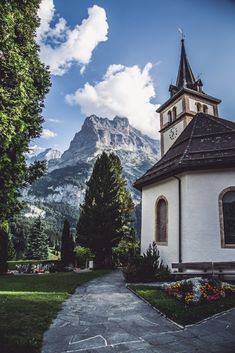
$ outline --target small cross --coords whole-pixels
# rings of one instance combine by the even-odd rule
[[[178,30],[181,35],[181,39],[184,40],[185,36],[185,35],[183,31],[181,28],[178,28]]]

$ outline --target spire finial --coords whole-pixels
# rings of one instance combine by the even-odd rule
[[[181,35],[181,41],[184,41],[185,35],[182,28],[179,27],[178,30]]]

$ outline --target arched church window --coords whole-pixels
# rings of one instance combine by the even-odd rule
[[[159,197],[156,203],[156,210],[155,208],[156,215],[155,213],[156,221],[155,238],[157,243],[161,245],[167,245],[167,240],[168,238],[167,233],[168,213],[168,204],[166,199],[164,196],[160,196],[162,197]]]
[[[176,120],[177,112],[177,111],[176,107],[173,107],[172,113],[172,117],[173,121]]]
[[[235,247],[235,187],[232,186],[222,191],[219,197],[219,211],[220,219],[221,239],[221,243],[222,247]]]
[[[171,123],[172,121],[172,112],[170,111],[169,110],[167,114],[168,116],[168,122]]]
[[[197,112],[201,112],[201,105],[199,102],[197,104],[196,102]]]
[[[208,109],[207,105],[203,105],[203,112],[207,114],[208,113]]]

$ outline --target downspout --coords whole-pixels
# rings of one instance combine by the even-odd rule
[[[182,263],[182,197],[181,184],[181,180],[179,177],[175,176],[173,177],[178,180],[178,200],[179,212],[178,229],[178,233],[179,251],[179,260],[178,258],[179,263]]]

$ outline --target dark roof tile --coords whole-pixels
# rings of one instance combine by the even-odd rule
[[[202,113],[198,113],[193,119],[166,153],[159,161],[140,178],[135,182],[134,186],[138,189],[142,189],[142,187],[167,178],[183,171],[233,167],[235,166],[235,123],[233,122]]]

